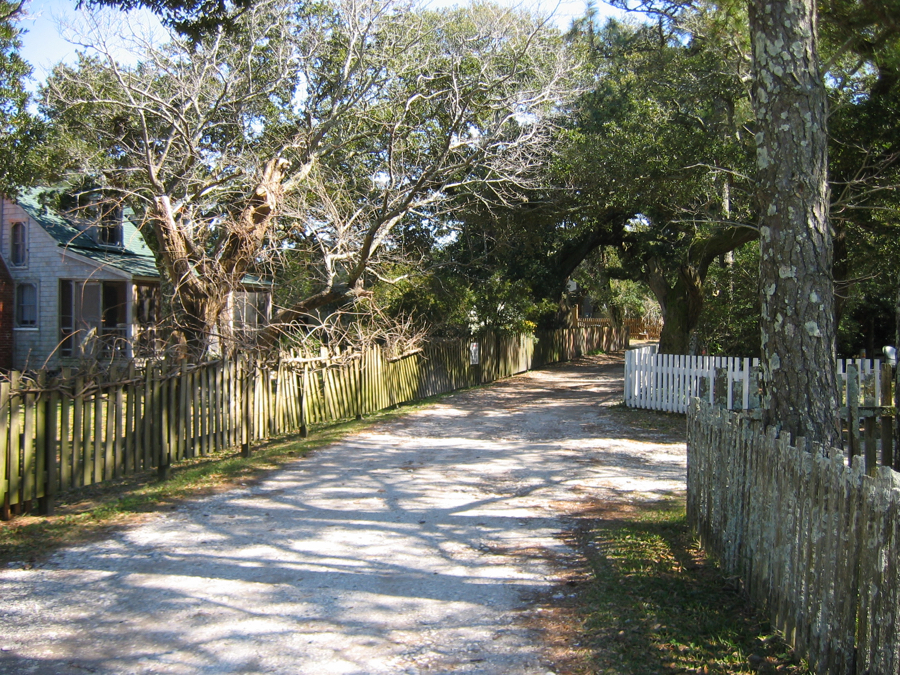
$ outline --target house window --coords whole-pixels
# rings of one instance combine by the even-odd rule
[[[101,333],[106,349],[112,348],[118,351],[124,350],[127,337],[126,324],[127,313],[126,288],[126,282],[102,282],[101,287]]]
[[[123,238],[122,233],[122,212],[120,208],[116,207],[105,207],[105,205],[101,205],[102,210],[97,226],[97,242],[102,245],[117,246],[121,246]]]
[[[134,288],[132,317],[133,321],[133,344],[134,356],[139,358],[150,357],[163,349],[157,330],[160,322],[161,310],[161,297],[159,284],[151,283],[135,283]]]
[[[126,283],[117,281],[93,281],[61,280],[59,287],[59,302],[60,354],[65,357],[80,356],[107,356],[125,351],[127,334],[126,327]]]
[[[12,266],[22,267],[27,264],[27,231],[25,222],[14,222],[11,227],[10,244],[10,257]]]
[[[16,324],[18,327],[31,328],[37,327],[37,288],[36,284],[30,283],[19,283],[16,288]]]
[[[70,280],[60,280],[59,297],[60,343],[60,356],[69,357],[73,356],[76,344],[75,309],[75,297],[74,282]]]
[[[270,293],[266,291],[257,291],[241,290],[235,292],[233,298],[233,323],[236,333],[246,338],[251,337],[259,327],[266,325],[269,317],[269,303]]]

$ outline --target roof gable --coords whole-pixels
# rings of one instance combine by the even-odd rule
[[[113,266],[134,276],[156,278],[160,276],[153,254],[145,242],[139,230],[128,216],[122,219],[123,246],[111,246],[98,244],[90,234],[78,228],[72,221],[41,202],[42,188],[35,188],[27,191],[22,191],[16,201],[29,217],[54,239],[59,246],[95,261],[99,264]]]

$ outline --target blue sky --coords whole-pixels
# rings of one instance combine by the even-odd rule
[[[61,37],[59,23],[62,21],[71,20],[77,16],[75,8],[76,0],[29,0],[26,6],[28,16],[19,24],[26,31],[22,38],[21,54],[34,68],[33,77],[35,86],[44,79],[51,68],[60,61],[73,59],[77,48]]]
[[[68,60],[74,57],[76,47],[66,42],[60,35],[58,22],[74,16],[76,0],[29,0],[27,7],[29,16],[20,25],[27,31],[22,37],[22,55],[34,68],[33,87],[43,80],[53,65],[63,60]],[[567,27],[573,17],[580,16],[584,10],[586,0],[537,0],[535,4],[544,11],[554,12],[561,27]],[[454,0],[433,0],[431,4],[439,6],[458,4],[465,4]],[[605,14],[615,11],[603,2],[597,2],[600,14]],[[510,0],[500,0],[510,4]]]
[[[19,24],[27,33],[22,36],[23,46],[21,52],[23,56],[35,69],[35,75],[43,74],[49,66],[70,56],[74,49],[60,38],[55,25],[51,19],[51,15],[62,12],[64,8],[70,10],[74,7],[74,2],[61,2],[57,0],[31,0],[27,6],[28,16]]]

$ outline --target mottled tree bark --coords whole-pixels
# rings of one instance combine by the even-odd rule
[[[663,325],[660,336],[659,353],[666,354],[690,354],[691,336],[699,321],[703,305],[703,279],[693,265],[681,265],[679,269],[674,285],[667,289],[665,308],[663,312]]]
[[[767,423],[779,425],[785,432],[827,444],[840,444],[836,388],[832,263],[832,236],[828,220],[826,109],[825,90],[816,49],[815,3],[810,0],[750,0],[749,11],[753,58],[753,102],[757,123],[757,158],[761,245],[760,286],[762,301],[763,405]]]
[[[247,199],[239,216],[229,223],[229,229],[214,251],[208,251],[194,240],[191,230],[172,206],[172,202],[161,182],[155,181],[158,194],[151,214],[155,242],[152,246],[158,263],[166,272],[166,278],[173,284],[173,296],[170,300],[175,318],[174,339],[185,347],[191,358],[202,359],[214,342],[221,349],[231,347],[222,340],[227,336],[228,317],[224,316],[229,292],[239,288],[243,278],[262,249],[282,193],[282,183],[288,162],[280,158],[273,158],[266,163],[253,192]]]
[[[897,281],[897,293],[895,307],[895,335],[894,344],[895,352],[898,356],[894,371],[894,406],[900,411],[900,274],[898,274]],[[894,439],[900,439],[900,415],[894,415]],[[894,469],[900,469],[900,460],[899,453],[895,452],[894,457]]]

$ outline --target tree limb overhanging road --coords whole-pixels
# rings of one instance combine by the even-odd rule
[[[629,427],[621,407],[621,359],[599,356],[527,374],[448,397],[393,421],[382,423],[234,490],[185,502],[101,541],[63,550],[30,569],[17,565],[0,572],[0,673],[263,673],[306,674],[459,673],[543,675],[555,672],[534,619],[539,599],[563,600],[567,588],[561,582],[573,553],[564,542],[567,514],[596,499],[659,499],[684,490],[685,448],[680,435]]]

